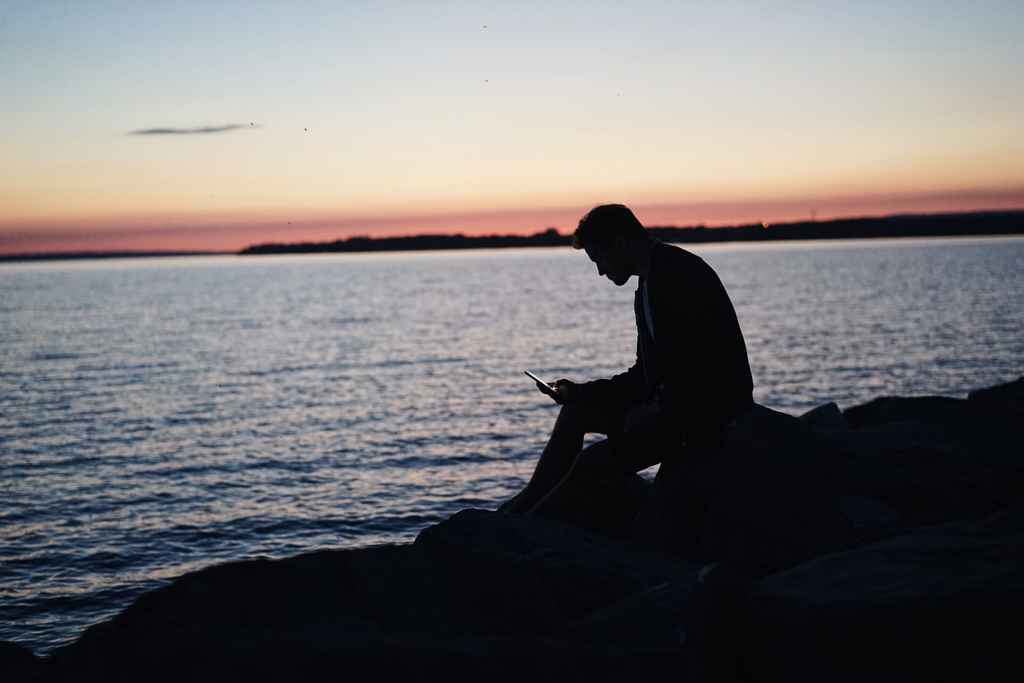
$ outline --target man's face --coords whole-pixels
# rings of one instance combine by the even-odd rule
[[[634,273],[628,265],[626,257],[624,243],[620,240],[605,248],[597,247],[584,247],[588,257],[594,262],[600,276],[606,277],[618,286],[624,285]]]

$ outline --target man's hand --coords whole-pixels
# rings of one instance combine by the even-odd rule
[[[660,406],[655,402],[646,402],[635,406],[626,413],[623,426],[625,431],[653,429],[656,425],[660,414]]]
[[[575,401],[578,397],[578,385],[567,379],[560,379],[547,386],[537,383],[538,390],[552,398],[557,404],[562,405]]]

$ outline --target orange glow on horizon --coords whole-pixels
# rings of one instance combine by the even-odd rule
[[[933,213],[1024,208],[1024,188],[1007,189],[839,196],[804,199],[783,198],[675,203],[632,203],[628,197],[598,198],[576,206],[470,211],[403,213],[361,216],[295,212],[294,217],[280,211],[262,213],[247,211],[169,215],[96,217],[74,221],[58,219],[24,221],[0,220],[0,255],[97,251],[237,251],[251,245],[270,242],[327,242],[359,235],[377,237],[422,234],[533,234],[553,226],[563,233],[572,232],[580,216],[597,203],[620,201],[632,207],[645,226],[733,225],[763,221],[767,223],[906,213]]]

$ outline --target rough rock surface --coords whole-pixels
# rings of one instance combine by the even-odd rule
[[[732,611],[736,624],[743,624],[742,650],[738,655],[753,680],[901,681],[912,680],[1023,680],[1024,665],[1019,658],[1019,632],[1015,625],[1024,606],[1024,505],[1019,505],[978,522],[960,522],[918,529],[884,541],[818,558],[768,577],[751,586],[745,609]]]
[[[250,560],[216,566],[186,575],[138,599],[114,619],[87,629],[76,642],[43,659],[11,644],[0,644],[0,676],[5,681],[158,681],[325,680],[371,676],[376,680],[510,681],[677,680],[812,681],[1021,679],[1013,620],[1024,606],[1024,450],[1020,447],[1024,379],[959,398],[883,398],[842,411],[830,403],[798,418],[759,407],[738,424],[722,452],[708,465],[694,469],[685,493],[702,497],[704,513],[696,535],[657,554],[585,529],[587,520],[551,520],[466,510],[422,532],[413,544],[310,553],[282,560]]]
[[[15,681],[30,680],[41,672],[43,661],[33,653],[30,649],[12,642],[0,641],[0,680]]]
[[[77,642],[51,656],[45,680],[127,681],[132,680],[323,680],[323,670],[351,674],[365,667],[382,680],[508,680],[526,675],[538,680],[592,680],[632,661],[628,670],[653,671],[666,666],[684,667],[688,653],[678,648],[677,617],[679,604],[696,581],[698,566],[641,551],[561,524],[469,509],[426,531],[411,545],[311,553],[280,561],[255,560],[215,566],[185,576],[142,597],[110,622],[89,628]],[[661,616],[631,632],[628,622],[640,603],[645,614]],[[629,634],[611,647],[600,635],[610,630]],[[675,587],[670,598],[663,598],[669,585]]]

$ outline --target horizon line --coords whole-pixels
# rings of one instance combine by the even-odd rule
[[[580,216],[595,205],[613,201],[629,205],[644,225],[699,225],[723,227],[749,222],[772,222],[837,219],[851,216],[1017,209],[1024,206],[1024,186],[1008,188],[956,189],[862,195],[857,193],[800,198],[785,197],[720,200],[653,202],[625,196],[592,196],[576,204],[497,206],[487,209],[450,206],[445,212],[407,201],[386,212],[360,215],[314,209],[282,209],[183,212],[62,219],[56,217],[22,220],[0,219],[0,253],[78,252],[83,251],[236,251],[260,242],[331,241],[359,233],[376,237],[445,232],[526,234],[546,227],[575,228]]]
[[[244,255],[249,250],[262,247],[321,246],[346,243],[352,241],[386,242],[421,238],[464,238],[468,239],[511,238],[529,239],[541,237],[554,231],[559,238],[569,238],[573,231],[563,233],[553,226],[532,232],[506,233],[424,232],[389,234],[378,236],[357,234],[325,240],[297,240],[289,242],[260,242],[249,244],[239,249],[111,249],[56,251],[0,252],[0,262],[118,258],[139,258],[185,256]],[[648,230],[701,230],[714,231],[747,228],[760,226],[764,228],[813,225],[825,225],[850,221],[881,221],[901,218],[1012,214],[1024,212],[1024,206],[1012,208],[982,209],[958,211],[916,211],[881,214],[868,214],[769,222],[755,221],[722,225],[709,225],[702,223],[687,225],[644,225]],[[831,239],[827,237],[805,238],[805,240]],[[864,239],[885,239],[884,235]]]

